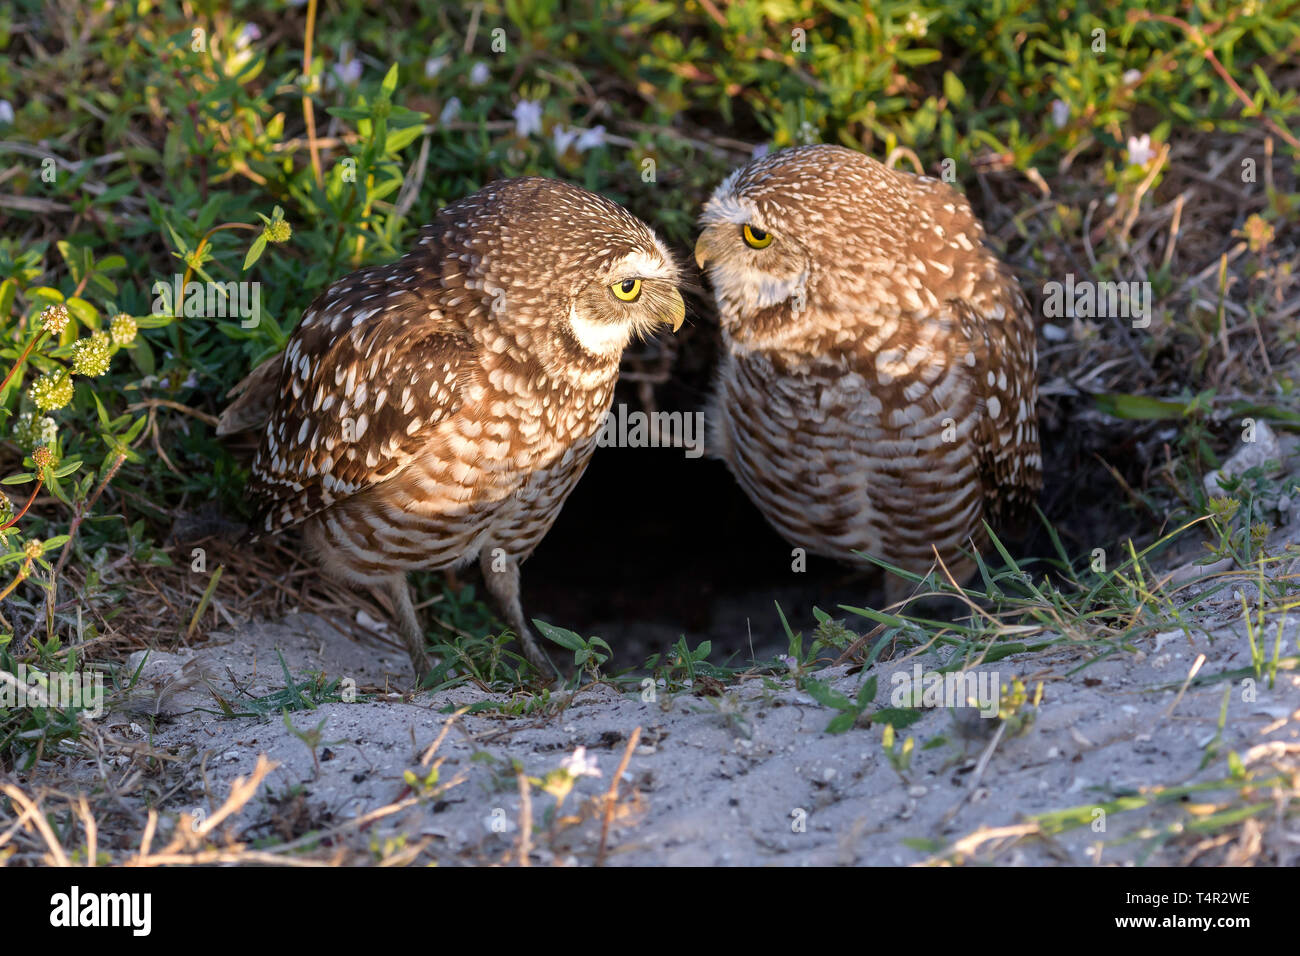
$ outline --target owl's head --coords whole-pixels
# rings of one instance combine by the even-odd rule
[[[555,180],[534,177],[498,181],[441,211],[435,226],[452,268],[461,270],[461,276],[444,273],[445,286],[472,289],[497,328],[519,344],[536,349],[548,347],[584,357],[590,365],[615,363],[632,338],[669,324],[675,332],[683,322],[685,307],[678,289],[680,270],[674,259],[646,224],[616,204],[588,190]]]
[[[707,273],[719,304],[724,329],[734,338],[775,343],[796,338],[803,326],[814,323],[813,309],[824,315],[840,306],[852,306],[873,277],[895,273],[909,235],[909,181],[918,179],[895,171],[859,153],[838,146],[818,145],[789,148],[760,158],[733,172],[717,188],[699,217],[702,228],[695,250],[696,263]]]

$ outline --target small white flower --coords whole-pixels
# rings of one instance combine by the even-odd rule
[[[582,131],[575,142],[575,147],[578,152],[585,152],[594,148],[602,148],[605,144],[605,128],[602,124],[590,129]]]
[[[1071,112],[1069,104],[1060,98],[1053,100],[1051,107],[1051,118],[1053,123],[1058,129],[1063,128],[1068,124]]]
[[[259,27],[256,24],[250,23],[245,25],[236,38],[236,47],[241,50],[249,47],[252,43],[261,38],[262,34]]]
[[[486,83],[490,78],[490,70],[486,63],[480,61],[473,66],[470,72],[469,79],[470,86],[480,86]]]
[[[580,133],[579,130],[569,128],[558,124],[552,131],[552,138],[554,149],[557,155],[562,156],[574,142]]]
[[[439,75],[449,62],[449,58],[445,55],[427,59],[424,66],[425,77],[432,79]]]
[[[461,102],[458,97],[452,96],[446,103],[440,114],[439,119],[440,124],[446,125],[455,121],[460,114],[462,106]]]
[[[525,138],[541,131],[543,110],[541,102],[535,101],[521,100],[514,107],[513,114],[517,136]]]
[[[1122,79],[1125,84],[1131,86],[1139,82],[1142,76],[1142,72],[1137,69],[1130,69],[1123,74]]]
[[[14,122],[15,114],[12,104],[7,100],[0,100],[0,123],[11,124]]]
[[[344,50],[341,54],[339,60],[328,69],[325,79],[325,85],[328,90],[340,87],[355,86],[359,83],[363,70],[362,62],[352,57],[350,51]]]
[[[585,776],[600,777],[601,773],[598,767],[596,758],[587,756],[585,746],[578,746],[573,754],[561,761],[561,766],[571,777],[576,778]]]
[[[755,145],[751,153],[751,159],[758,159],[767,155],[770,150],[770,145],[766,143]]]
[[[1155,150],[1151,148],[1150,136],[1145,134],[1140,137],[1130,137],[1127,142],[1128,160],[1130,165],[1142,167],[1146,165],[1156,154]]]

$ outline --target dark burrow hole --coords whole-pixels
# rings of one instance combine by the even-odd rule
[[[711,660],[740,666],[785,651],[786,640],[776,604],[807,644],[815,624],[812,608],[820,607],[860,634],[875,626],[868,619],[839,609],[840,605],[880,607],[883,601],[882,572],[809,556],[804,573],[792,570],[792,547],[771,529],[718,459],[688,458],[680,448],[600,448],[549,534],[523,568],[524,613],[607,641],[614,650],[614,668],[634,667],[684,636],[693,648],[705,638],[713,642]],[[1151,532],[1151,516],[1137,512],[1105,465],[1111,461],[1138,488],[1145,476],[1130,433],[1104,433],[1071,420],[1069,407],[1044,418],[1042,441],[1046,471],[1040,505],[1078,567],[1095,546],[1116,557],[1128,536],[1138,540]],[[1053,557],[1055,548],[1040,521],[1004,543],[1015,557]],[[671,382],[659,395],[661,409],[697,410],[702,388],[677,389]],[[636,395],[621,386],[616,400],[638,408]],[[1042,562],[1034,564],[1036,578],[1053,570]],[[922,614],[944,613],[939,607],[926,607]],[[1000,565],[995,553],[986,559]]]

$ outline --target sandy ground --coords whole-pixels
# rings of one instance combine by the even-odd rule
[[[1207,620],[1225,622],[1200,636],[1168,631],[1136,642],[1136,651],[1078,669],[1090,656],[1082,647],[1019,655],[986,668],[1005,683],[1015,676],[1045,686],[1037,717],[1026,733],[991,742],[997,720],[956,722],[949,710],[932,709],[903,733],[917,742],[910,768],[898,772],[886,757],[880,726],[824,733],[833,712],[784,681],[746,680],[725,688],[724,697],[624,695],[605,685],[580,691],[560,714],[534,717],[473,714],[458,718],[436,752],[442,789],[419,801],[403,778],[408,770],[426,776],[420,761],[449,719],[444,710],[492,698],[474,689],[326,704],[290,714],[300,732],[323,726],[317,764],[307,743],[287,730],[281,716],[228,718],[191,708],[217,709],[203,683],[162,696],[160,718],[151,736],[141,714],[112,713],[101,720],[105,736],[143,741],[180,761],[185,776],[163,812],[213,813],[237,777],[250,775],[262,753],[276,763],[259,796],[246,804],[233,825],[241,838],[291,839],[311,830],[342,830],[329,844],[362,850],[401,838],[426,842],[426,855],[448,863],[514,858],[520,837],[521,799],[511,760],[541,778],[582,746],[602,776],[580,778],[564,809],[577,815],[585,798],[605,794],[635,728],[641,728],[607,838],[609,864],[909,864],[935,858],[934,847],[978,858],[1013,863],[1118,863],[1144,859],[1150,840],[1124,840],[1187,819],[1179,807],[1112,813],[1099,833],[1090,825],[1051,838],[1014,829],[1032,814],[1104,803],[1120,794],[1226,776],[1222,759],[1197,773],[1205,749],[1215,736],[1225,684],[1176,691],[1199,654],[1204,674],[1240,668],[1251,656],[1230,595],[1207,609]],[[348,642],[317,618],[301,615],[217,638],[196,654],[154,654],[141,677],[135,707],[158,709],[157,689],[182,683],[198,661],[216,690],[239,709],[237,686],[256,696],[284,688],[277,651],[296,676],[318,671],[354,679],[363,693],[405,682],[405,660],[382,649]],[[1237,751],[1250,769],[1275,763],[1300,766],[1300,691],[1293,671],[1246,703],[1233,682],[1221,752]],[[533,862],[594,861],[600,828],[594,818],[549,830],[543,816],[555,799],[533,791]],[[911,671],[912,660],[878,663],[878,702],[887,706],[893,673]],[[853,696],[865,675],[841,666],[818,675]],[[1283,840],[1277,826],[1272,851],[1283,865],[1300,863],[1300,844]],[[1188,843],[1178,840],[1154,851],[1151,862],[1180,860]],[[410,805],[359,828],[357,819],[404,798]],[[88,763],[75,771],[88,784],[95,773]],[[922,745],[942,735],[950,742],[926,750]],[[1010,827],[1002,836],[976,831]],[[1294,648],[1295,627],[1283,638]]]
[[[380,643],[349,639],[328,623],[305,613],[215,636],[197,651],[150,654],[134,693],[95,723],[96,760],[47,760],[17,779],[26,788],[88,789],[138,809],[146,801],[160,811],[160,840],[185,812],[199,821],[218,811],[238,778],[249,778],[263,755],[275,764],[252,796],[211,835],[284,855],[355,862],[391,857],[455,864],[503,861],[624,865],[812,865],[990,861],[1009,864],[1300,863],[1295,819],[1300,768],[1300,671],[1281,671],[1273,687],[1236,678],[1184,687],[1194,668],[1204,677],[1245,667],[1252,661],[1238,592],[1253,604],[1257,591],[1244,581],[1196,604],[1194,626],[1147,634],[1110,657],[1080,642],[1013,656],[982,668],[1004,686],[1017,676],[1043,697],[1020,734],[963,711],[931,707],[898,737],[914,741],[908,766],[888,758],[879,723],[827,734],[834,711],[816,702],[791,679],[756,676],[726,684],[718,696],[701,696],[705,688],[623,692],[600,684],[518,716],[478,712],[450,718],[455,709],[501,698],[470,687],[412,695],[405,656]],[[279,654],[297,680],[319,673],[348,681],[358,699],[291,712],[292,733],[277,709],[264,716],[222,716],[217,697],[248,713],[250,700],[285,688]],[[943,657],[930,653],[879,662],[869,671],[840,665],[816,676],[851,698],[871,673],[878,678],[877,706],[887,706],[897,675],[941,667]],[[600,775],[580,777],[555,820],[555,797],[529,784],[526,812],[516,762],[530,778],[545,778],[582,747]],[[1230,752],[1256,778],[1289,777],[1283,785],[1219,786],[1153,801],[1130,799],[1156,790],[1228,778]],[[1077,807],[1084,825],[1055,834],[1034,816]],[[128,854],[138,846],[139,832],[102,833],[104,844]],[[1300,537],[1300,521],[1276,531],[1270,546],[1279,551]],[[1296,654],[1297,624],[1283,621],[1281,656]],[[1213,814],[1262,805],[1251,818],[1225,825]],[[1271,654],[1280,612],[1270,613],[1266,646]],[[613,800],[604,799],[624,758],[628,761]]]

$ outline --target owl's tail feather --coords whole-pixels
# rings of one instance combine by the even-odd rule
[[[227,397],[234,399],[219,416],[216,432],[219,437],[262,427],[269,420],[279,381],[283,353],[278,353],[263,362],[227,393]]]

